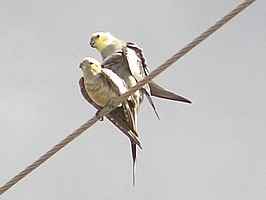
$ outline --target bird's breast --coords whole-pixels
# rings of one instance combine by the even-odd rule
[[[92,83],[85,82],[85,88],[88,94],[95,103],[100,106],[103,107],[107,106],[110,100],[118,97],[118,95],[107,81],[102,80],[100,81],[99,81]]]

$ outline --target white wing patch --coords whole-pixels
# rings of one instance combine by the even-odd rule
[[[111,84],[116,87],[117,91],[118,89],[119,94],[124,94],[128,89],[124,80],[122,79],[116,74],[111,70],[106,68],[102,68],[102,72],[107,75],[109,79],[112,83]]]
[[[137,55],[135,51],[129,48],[126,48],[126,55],[130,71],[131,71],[131,73],[136,79],[138,81],[142,80],[144,78],[143,69],[142,61],[141,60]]]

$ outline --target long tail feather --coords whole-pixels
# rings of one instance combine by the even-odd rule
[[[144,89],[141,90],[145,93],[145,94],[149,102],[153,108],[154,111],[158,119],[160,120],[160,118],[154,103],[149,93]]]
[[[136,144],[131,143],[132,157],[133,161],[132,165],[133,169],[132,167],[133,171],[133,186],[135,186],[136,178],[135,174],[136,176],[136,168],[135,170],[136,164]]]
[[[170,100],[178,101],[186,103],[192,103],[191,101],[186,98],[174,93],[163,88],[154,82],[152,80],[149,84],[151,92],[151,95],[154,96],[161,98],[167,99]]]

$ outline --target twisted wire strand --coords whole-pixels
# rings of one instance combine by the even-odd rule
[[[161,65],[140,81],[139,80],[138,84],[128,90],[125,94],[120,96],[113,101],[113,106],[115,107],[119,105],[119,104],[127,99],[128,95],[133,95],[135,91],[141,88],[169,67],[178,60],[195,47],[200,43],[206,39],[230,20],[254,2],[257,0],[247,0],[241,4],[236,8],[229,13],[200,35],[175,54]]]
[[[169,67],[179,59],[208,37],[220,28],[230,20],[250,5],[257,0],[246,0],[232,11],[199,36],[190,43],[183,48],[177,53],[175,54],[147,76],[143,79],[136,85],[130,89],[124,94],[114,100],[111,105],[104,108],[79,128],[69,135],[63,140],[52,148],[52,149],[48,151],[42,156],[14,177],[0,188],[0,195],[8,190],[26,176],[38,167],[47,160],[73,140],[80,135],[100,119],[117,107],[120,103],[124,101],[137,90],[138,90]]]

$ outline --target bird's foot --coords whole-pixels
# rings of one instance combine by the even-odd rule
[[[108,105],[107,106],[112,109],[114,109],[115,108],[114,103],[114,99],[111,99],[108,103]]]
[[[101,110],[98,110],[95,115],[96,115],[96,117],[100,120],[98,121],[103,121],[103,117],[100,117],[99,115]]]

